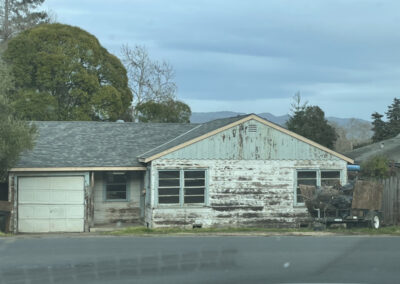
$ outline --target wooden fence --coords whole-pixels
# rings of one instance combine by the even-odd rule
[[[400,175],[396,175],[386,179],[382,181],[384,187],[382,199],[382,209],[385,225],[400,225]]]

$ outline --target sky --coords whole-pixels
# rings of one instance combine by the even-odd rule
[[[55,14],[58,22],[77,26],[95,35],[108,51],[120,57],[121,45],[145,45],[154,60],[165,60],[173,66],[178,87],[178,98],[188,104],[193,112],[230,111],[253,113],[269,112],[275,115],[289,114],[294,94],[299,91],[302,99],[312,105],[317,105],[323,109],[326,115],[346,118],[355,117],[369,120],[372,113],[376,111],[383,114],[396,96],[400,96],[400,1],[342,0],[248,0],[210,0],[46,0],[43,7]]]

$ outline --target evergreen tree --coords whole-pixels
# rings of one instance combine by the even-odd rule
[[[292,114],[286,124],[288,129],[294,132],[318,143],[324,146],[332,149],[337,138],[337,135],[335,130],[328,122],[325,118],[324,112],[317,106],[307,106],[307,103],[303,104],[300,103],[300,95],[296,94],[294,98],[295,102],[292,106]]]

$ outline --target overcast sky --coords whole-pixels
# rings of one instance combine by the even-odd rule
[[[220,111],[225,110],[251,113],[268,112],[280,116],[289,112],[293,95],[299,90],[303,99],[321,107],[328,116],[369,118],[372,112],[384,113],[395,97],[400,95],[400,1],[338,0],[275,0],[252,1],[234,0],[218,1],[160,0],[46,0],[44,6],[55,13],[59,22],[78,26],[95,35],[110,52],[118,56],[122,44],[146,45],[152,58],[170,62],[175,69],[179,98],[190,105],[193,111]]]

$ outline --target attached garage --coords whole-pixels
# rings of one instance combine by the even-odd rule
[[[18,177],[18,232],[25,233],[52,232],[84,232],[84,176],[42,176],[40,177]]]

